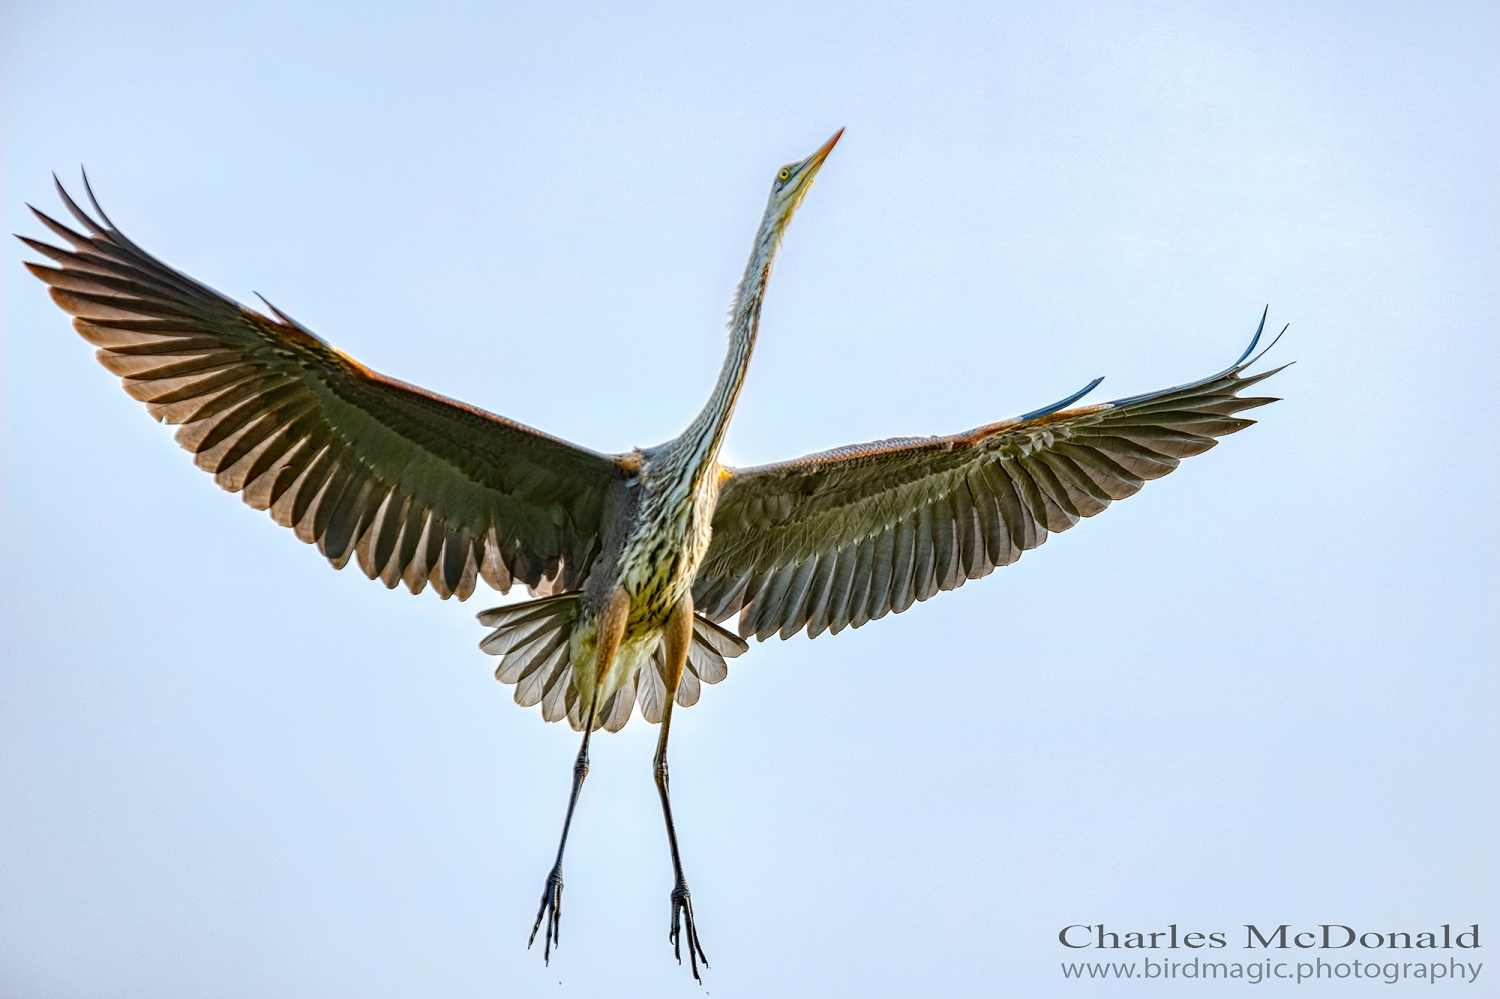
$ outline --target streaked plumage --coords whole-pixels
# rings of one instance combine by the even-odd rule
[[[20,237],[59,266],[27,264],[129,392],[160,421],[181,426],[176,439],[217,482],[314,545],[338,568],[353,559],[368,577],[466,600],[480,578],[503,593],[519,582],[540,599],[485,611],[483,650],[500,658],[496,678],[515,687],[515,701],[585,731],[568,816],[586,771],[589,731],[622,728],[638,703],[646,720],[663,723],[656,768],[677,874],[671,939],[677,943],[679,910],[685,915],[694,970],[701,955],[671,826],[664,753],[672,703],[690,707],[748,645],[715,623],[737,614],[739,636],[816,635],[857,627],[989,573],[1162,475],[1253,421],[1235,415],[1275,400],[1238,394],[1274,372],[1244,375],[1261,331],[1235,365],[1199,382],[1101,405],[1066,409],[1096,384],[1052,407],[952,436],[877,441],[756,468],[730,469],[717,460],[757,335],[761,302],[781,235],[838,135],[815,154],[779,171],[735,302],[728,357],[710,402],[681,436],[656,448],[608,456],[372,372],[272,307],[273,318],[244,307],[156,260],[117,231],[94,200],[95,219],[57,188],[82,232],[35,213],[71,250]],[[556,941],[561,895],[561,847],[537,922],[548,912],[547,953]]]

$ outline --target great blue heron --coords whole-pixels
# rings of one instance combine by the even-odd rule
[[[595,728],[619,731],[636,706],[660,731],[654,766],[675,876],[669,937],[680,964],[683,931],[694,977],[705,959],[678,850],[668,791],[667,744],[673,704],[689,706],[755,638],[856,628],[991,571],[1158,477],[1252,422],[1234,414],[1275,400],[1238,395],[1275,371],[1244,376],[1266,319],[1237,363],[1205,380],[1100,405],[1066,410],[1101,381],[1053,405],[952,436],[881,440],[754,468],[724,467],[717,459],[751,357],[770,268],[787,225],[843,130],[812,155],[778,170],[733,307],[727,357],[709,402],[680,436],[660,446],[607,456],[372,372],[266,302],[275,319],[244,307],[149,256],[114,227],[88,189],[96,220],[57,185],[60,197],[87,235],[32,210],[71,250],[19,237],[61,267],[27,264],[126,389],[160,421],[181,426],[176,439],[217,482],[318,548],[339,569],[353,558],[368,577],[466,599],[481,578],[502,593],[523,582],[538,599],[485,611],[478,618],[494,630],[479,644],[499,660],[496,677],[515,686],[515,700],[583,731],[555,864],[548,876],[530,941],[545,922],[544,960],[559,940],[563,855]],[[738,612],[738,637],[716,625]]]

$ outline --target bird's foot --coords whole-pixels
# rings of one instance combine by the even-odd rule
[[[550,964],[550,948],[560,942],[560,917],[563,882],[559,863],[548,875],[537,917],[528,942],[528,950],[533,945],[538,930],[542,927],[543,919],[548,920],[544,936],[544,963]]]
[[[681,965],[680,940],[681,933],[685,928],[690,962],[694,978],[701,984],[702,980],[698,968],[698,963],[701,959],[704,969],[708,967],[706,956],[701,946],[695,924],[690,894],[685,881],[679,880],[671,894],[672,908],[671,924],[669,938],[672,943],[677,960]]]

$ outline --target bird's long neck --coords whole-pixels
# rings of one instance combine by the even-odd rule
[[[685,431],[666,447],[677,472],[690,478],[695,487],[704,473],[714,466],[746,374],[758,331],[761,307],[772,262],[782,234],[769,215],[763,222],[736,297],[731,319],[728,351],[716,386],[707,403]]]

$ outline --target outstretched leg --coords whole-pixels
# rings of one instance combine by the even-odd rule
[[[693,624],[693,604],[690,592],[684,596],[670,617],[666,628],[665,643],[667,673],[665,677],[666,693],[658,745],[654,760],[655,778],[661,801],[674,871],[675,883],[671,896],[672,912],[669,936],[677,959],[681,964],[680,935],[685,928],[690,962],[695,980],[702,982],[697,966],[700,959],[706,968],[708,964],[697,933],[689,890],[682,869],[669,798],[669,780],[666,754],[674,699],[687,659]]]
[[[547,926],[544,936],[544,963],[550,963],[550,948],[560,942],[560,911],[563,886],[561,867],[569,829],[589,763],[588,746],[598,705],[600,687],[611,665],[628,617],[629,600],[623,589],[617,588],[600,621],[596,646],[596,656],[593,683],[594,688],[584,725],[582,743],[574,765],[572,786],[555,863],[546,881],[537,917],[527,944],[530,949],[545,917]]]

